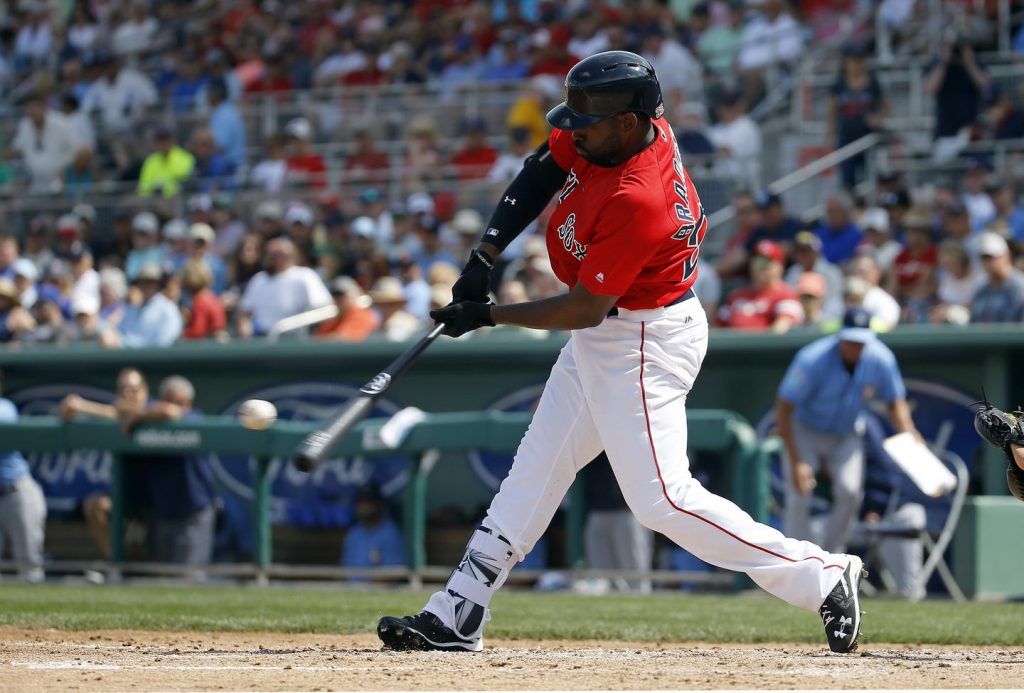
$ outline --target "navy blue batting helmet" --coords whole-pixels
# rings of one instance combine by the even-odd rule
[[[569,130],[584,128],[624,112],[642,113],[654,119],[662,117],[664,110],[660,86],[653,66],[643,57],[628,51],[606,51],[583,59],[570,70],[565,80],[566,100],[547,113],[547,120],[554,128]]]

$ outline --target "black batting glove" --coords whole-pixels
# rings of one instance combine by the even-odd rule
[[[468,301],[456,302],[443,308],[431,311],[429,316],[437,322],[446,324],[442,334],[452,337],[459,337],[466,333],[484,326],[494,326],[495,324],[491,317],[490,311],[493,304]]]
[[[478,249],[474,249],[460,276],[452,288],[453,303],[459,303],[465,301],[470,301],[478,303],[487,303],[491,281],[491,273],[494,267],[494,261],[485,253]]]

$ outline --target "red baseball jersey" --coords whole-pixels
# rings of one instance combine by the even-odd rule
[[[554,129],[548,141],[555,162],[569,173],[547,226],[546,238],[551,264],[557,278],[571,288],[579,282],[593,294],[619,296],[616,306],[631,310],[648,309],[667,305],[688,291],[696,279],[699,248],[708,224],[696,190],[682,164],[676,139],[666,119],[653,120],[656,136],[651,145],[616,167],[595,166],[577,153],[569,131]]]
[[[768,329],[780,316],[789,316],[798,324],[802,322],[804,317],[803,309],[794,290],[782,281],[776,285],[759,290],[752,286],[743,287],[732,292],[723,306],[719,308],[717,317],[719,325],[738,329],[761,330]]]

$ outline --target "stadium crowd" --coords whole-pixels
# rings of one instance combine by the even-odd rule
[[[376,334],[401,341],[424,326],[430,307],[445,304],[467,251],[483,232],[488,209],[547,130],[542,114],[560,95],[560,80],[580,56],[612,48],[635,49],[651,59],[659,73],[680,146],[700,187],[702,171],[749,191],[732,196],[738,227],[719,258],[704,257],[697,291],[719,326],[780,331],[799,325],[833,325],[846,305],[863,304],[887,330],[899,323],[1019,321],[1024,301],[1019,244],[1024,238],[1024,214],[1011,180],[997,180],[988,159],[974,159],[958,184],[909,191],[898,177],[884,178],[875,207],[840,190],[829,199],[821,222],[807,225],[788,215],[780,197],[762,193],[760,128],[748,113],[776,71],[791,67],[807,44],[836,34],[845,3],[723,2],[457,2],[359,3],[346,0],[290,3],[226,0],[189,3],[18,1],[0,13],[0,81],[13,103],[9,146],[1,178],[10,196],[45,201],[48,210],[8,224],[0,237],[0,341],[8,343],[96,343],[109,348],[168,345],[182,340],[246,338],[268,334],[285,317],[334,304],[337,315],[313,328],[317,338],[360,341]],[[359,123],[343,155],[327,147],[345,118],[296,113],[270,127],[255,128],[243,116],[247,106],[267,96],[287,100],[311,90],[436,86],[439,100],[489,82],[508,86],[516,95],[502,119],[461,115],[453,124],[424,114],[408,117],[396,148],[379,143],[383,127]],[[1008,138],[1024,130],[1010,95],[995,93],[968,44],[943,50],[925,78],[937,102],[936,142],[958,139],[965,127]],[[866,65],[864,44],[854,41],[845,51],[832,93],[829,135],[840,147],[877,128],[890,110],[886,96]],[[546,297],[561,290],[547,263],[540,219],[508,253],[492,289],[501,303]],[[864,178],[864,162],[856,157],[844,163],[839,177],[849,190]]]

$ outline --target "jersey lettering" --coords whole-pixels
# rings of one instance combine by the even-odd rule
[[[558,237],[562,240],[563,247],[578,260],[581,261],[585,258],[587,251],[587,246],[579,244],[575,239],[575,229],[576,213],[570,213],[563,224],[557,228]]]
[[[573,170],[570,170],[569,174],[564,184],[558,199],[560,204],[579,186],[579,180],[576,174]]]

